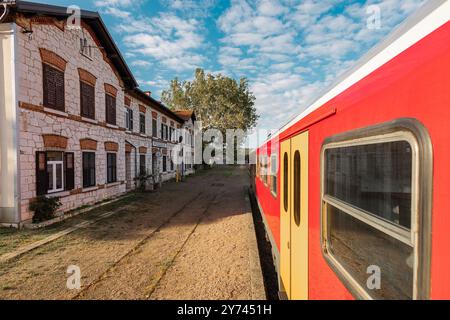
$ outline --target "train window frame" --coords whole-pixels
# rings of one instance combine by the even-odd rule
[[[267,154],[264,154],[262,157],[263,161],[262,162],[262,181],[265,187],[269,187],[268,174],[268,165],[269,159]]]
[[[321,153],[321,201],[320,205],[322,254],[328,264],[355,298],[364,299],[373,299],[369,292],[361,286],[351,274],[333,255],[329,245],[330,229],[328,225],[329,207],[333,207],[392,237],[405,243],[409,241],[414,253],[413,282],[413,299],[428,299],[430,294],[431,235],[432,213],[433,156],[432,144],[427,130],[418,120],[408,118],[395,120],[390,122],[348,132],[330,137],[323,142]],[[388,142],[405,141],[411,146],[412,152],[411,229],[409,235],[405,234],[404,230],[373,215],[361,209],[325,194],[326,172],[326,151],[330,149]]]
[[[272,153],[270,157],[270,187],[271,193],[273,197],[277,198],[278,192],[278,157],[276,153]],[[275,168],[273,168],[273,164],[275,164]]]
[[[256,170],[255,168],[256,173],[255,173],[257,178],[260,178],[260,163],[259,156],[261,155],[257,154],[256,157]]]

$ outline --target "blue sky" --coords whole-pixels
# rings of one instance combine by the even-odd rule
[[[210,72],[225,74],[236,78],[247,77],[250,81],[251,88],[256,96],[256,107],[261,117],[257,127],[267,129],[276,129],[305,108],[308,101],[333,82],[338,75],[343,72],[422,4],[425,0],[351,0],[347,1],[325,0],[85,0],[81,1],[65,0],[34,0],[57,5],[77,5],[85,9],[99,11],[143,90],[151,90],[157,99],[173,77],[183,80],[192,79],[195,68],[201,67]],[[381,14],[381,27],[377,29],[367,28],[367,21],[370,17],[366,9],[372,5],[377,5]]]

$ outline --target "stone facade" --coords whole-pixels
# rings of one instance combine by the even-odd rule
[[[175,177],[176,166],[170,166],[170,156],[176,153],[178,148],[177,130],[171,142],[161,139],[161,123],[177,128],[183,125],[179,118],[160,108],[156,108],[127,89],[114,66],[102,50],[98,40],[88,26],[83,25],[82,30],[71,30],[51,22],[34,24],[21,17],[20,26],[16,25],[15,39],[17,108],[17,127],[19,198],[20,223],[33,217],[28,208],[30,203],[37,195],[37,152],[57,152],[74,153],[74,189],[47,195],[60,197],[63,204],[61,212],[71,210],[84,205],[89,205],[129,191],[137,187],[141,156],[145,158],[146,174],[158,173],[157,179],[168,180]],[[43,95],[43,63],[48,64],[63,72],[65,92],[64,110],[60,111],[44,106]],[[80,114],[80,80],[95,86],[95,119],[83,118]],[[83,188],[83,151],[95,152],[95,186]],[[116,97],[116,125],[107,124],[105,96],[106,93]],[[107,153],[115,153],[117,157],[117,182],[107,183]],[[133,111],[133,128],[127,130],[126,115],[127,108]],[[32,26],[32,36],[19,31],[24,24]],[[141,133],[140,114],[145,115],[145,132]],[[87,40],[89,52],[82,52],[80,42]],[[153,137],[153,117],[157,120],[157,137]],[[164,158],[167,162],[167,171],[162,172]]]

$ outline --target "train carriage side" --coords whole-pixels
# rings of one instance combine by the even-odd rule
[[[450,210],[448,184],[450,177],[449,152],[450,131],[446,122],[450,116],[450,25],[447,12],[445,22],[356,82],[280,132],[278,137],[259,147],[256,183],[256,194],[274,249],[283,290],[287,298],[312,299],[450,299],[450,256],[449,215]],[[294,195],[287,200],[291,206],[296,206],[295,193],[303,192],[302,179],[307,176],[307,219],[300,220],[293,215],[288,218],[293,221],[287,230],[283,224],[284,202],[284,188]],[[307,256],[292,258],[296,253],[283,254],[296,236],[295,225],[307,222]],[[306,145],[307,168],[294,156]],[[272,159],[276,160],[276,178],[270,177]],[[292,267],[286,269],[283,263],[289,259]],[[296,272],[307,273],[306,281]],[[288,182],[283,181],[286,166]],[[297,202],[306,201],[302,193]],[[288,162],[284,162],[284,154],[288,155]],[[260,175],[266,167],[268,174]],[[296,174],[300,177],[296,188]]]

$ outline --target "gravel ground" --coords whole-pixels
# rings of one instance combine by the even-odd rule
[[[245,210],[245,188],[248,184],[246,168],[218,168],[202,172],[180,184],[172,183],[166,184],[163,189],[155,193],[136,195],[133,200],[115,204],[110,208],[118,211],[115,215],[39,248],[16,259],[0,265],[0,299],[251,299],[251,291],[249,265],[249,245],[246,233],[248,221]],[[3,252],[7,252],[21,243],[29,243],[54,231],[37,231],[24,234],[0,233],[0,241],[3,245]],[[69,275],[65,272],[70,264],[80,266],[82,277],[82,290],[68,290],[65,284]]]

